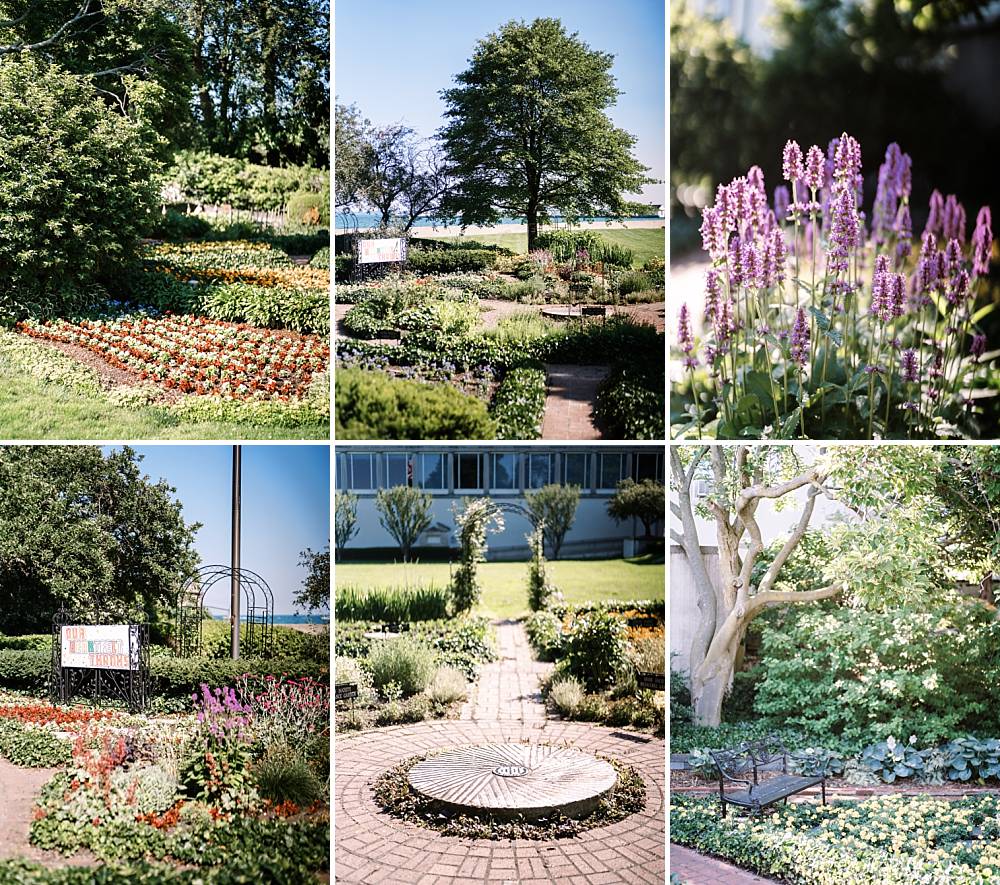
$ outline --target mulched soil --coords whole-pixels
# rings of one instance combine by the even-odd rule
[[[635,769],[616,760],[604,757],[618,771],[618,783],[611,794],[592,813],[580,818],[572,818],[556,813],[549,818],[533,822],[515,821],[441,813],[434,802],[422,798],[410,788],[407,775],[410,769],[430,754],[409,758],[380,776],[371,787],[375,801],[384,811],[397,818],[453,836],[472,839],[510,840],[514,839],[543,840],[572,837],[593,828],[614,823],[642,810],[645,806],[645,788],[642,778]]]

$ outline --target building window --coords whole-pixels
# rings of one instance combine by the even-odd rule
[[[384,455],[384,478],[383,487],[388,488],[412,485],[412,465],[407,454],[394,454]]]
[[[599,457],[599,488],[603,490],[616,490],[619,482],[624,478],[625,456],[620,453],[613,454],[603,453]]]
[[[453,456],[453,481],[455,490],[472,491],[481,491],[483,487],[483,469],[484,463],[480,454],[458,453]]]
[[[527,488],[537,489],[552,482],[553,478],[553,455],[549,453],[531,453],[529,456]]]
[[[562,461],[563,485],[577,485],[584,491],[589,490],[591,485],[591,457],[590,453],[571,452],[563,454]]]
[[[374,456],[370,454],[352,453],[340,455],[337,486],[341,489],[357,491],[372,491],[375,487],[375,469]]]
[[[425,490],[432,491],[439,491],[447,489],[445,466],[446,455],[442,453],[422,453],[414,457],[415,464],[414,475],[414,484]]]
[[[656,481],[662,481],[662,469],[663,465],[662,458],[662,453],[654,452],[642,452],[633,455],[633,478],[638,482],[648,479]]]
[[[513,453],[493,453],[491,457],[492,461],[492,475],[491,490],[516,490],[519,486],[517,473],[518,463],[518,456]]]

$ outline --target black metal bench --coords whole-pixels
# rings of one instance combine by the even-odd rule
[[[816,784],[821,786],[822,803],[826,805],[825,786],[825,776],[798,776],[788,774],[788,751],[773,735],[760,740],[745,742],[733,750],[719,751],[709,751],[719,773],[719,793],[721,816],[726,817],[726,803],[749,809],[754,814],[760,814],[764,807],[779,802]],[[758,772],[780,760],[782,772],[780,776],[759,781]],[[726,792],[726,781],[746,785],[746,789]]]

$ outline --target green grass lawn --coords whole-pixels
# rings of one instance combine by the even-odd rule
[[[636,268],[652,257],[665,258],[665,232],[663,227],[656,229],[596,229],[600,236],[609,242],[631,249],[634,255],[633,263]],[[459,243],[465,240],[474,240],[485,244],[500,245],[522,254],[527,253],[527,233],[499,233],[471,236],[442,238],[447,241]],[[428,236],[434,236],[429,230]]]
[[[664,599],[665,566],[661,559],[639,557],[630,559],[590,560],[563,560],[547,562],[547,571],[552,582],[563,592],[566,602],[575,603],[600,600]],[[363,563],[336,563],[336,586],[366,587],[448,585],[450,571],[449,563]],[[484,589],[482,601],[475,611],[493,618],[514,618],[528,614],[527,591],[527,562],[487,562],[479,566],[480,581]]]
[[[0,362],[0,436],[9,439],[70,439],[93,440],[172,439],[329,439],[329,428],[317,426],[289,428],[264,427],[218,422],[184,423],[163,410],[152,407],[133,409],[120,408],[109,402],[75,392],[57,383],[48,383],[18,372]]]

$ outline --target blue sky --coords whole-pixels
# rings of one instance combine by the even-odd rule
[[[242,566],[261,574],[274,592],[276,614],[294,613],[292,598],[307,573],[298,564],[300,550],[324,548],[329,541],[330,479],[329,447],[321,445],[244,445],[242,451],[242,501],[241,546]],[[133,450],[144,456],[139,468],[154,480],[164,479],[177,490],[175,497],[182,503],[184,521],[203,523],[194,542],[204,564],[230,564],[232,446],[228,445],[135,445]],[[208,605],[228,608],[228,584],[222,581],[211,590],[206,601]]]
[[[335,20],[335,89],[339,103],[357,104],[363,115],[379,126],[402,121],[423,136],[431,136],[442,124],[443,103],[438,92],[453,85],[453,76],[466,68],[476,42],[509,20],[556,17],[592,47],[615,55],[613,73],[623,94],[610,114],[615,123],[637,137],[636,156],[651,169],[650,177],[665,179],[665,96],[664,3],[660,0],[510,0],[498,4],[479,0],[435,0],[429,3],[415,3],[410,0],[337,0]],[[646,186],[643,196],[651,202],[663,203],[663,185]]]

